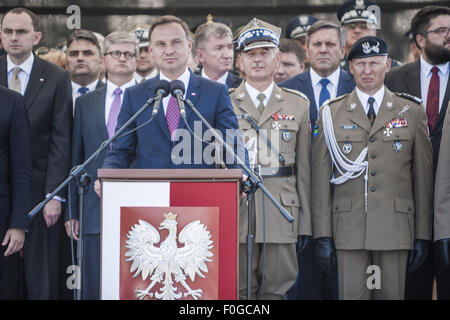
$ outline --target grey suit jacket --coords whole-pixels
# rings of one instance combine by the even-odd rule
[[[72,167],[76,166],[84,162],[93,154],[108,137],[105,119],[105,107],[106,87],[104,86],[76,99],[72,140]],[[85,196],[85,209],[83,219],[83,234],[95,234],[100,232],[100,200],[94,190],[94,182],[97,178],[97,169],[101,167],[105,154],[104,150],[96,159],[87,166],[87,173],[91,176],[92,181]],[[78,192],[76,184],[72,182],[70,191],[71,201],[71,212],[66,209],[65,216],[65,220],[70,220],[70,215],[75,219],[79,219],[78,212]]]

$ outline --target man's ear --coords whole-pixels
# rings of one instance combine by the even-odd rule
[[[35,40],[34,38],[33,44],[34,46],[38,45],[40,41],[42,38],[42,33],[40,32],[35,32]]]
[[[426,39],[423,35],[419,34],[417,34],[416,37],[416,43],[418,46],[419,50],[423,49],[425,46]]]

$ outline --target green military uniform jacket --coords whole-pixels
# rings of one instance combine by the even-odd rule
[[[261,130],[265,130],[265,134],[285,160],[284,166],[294,166],[298,169],[296,175],[277,177],[267,177],[263,178],[265,186],[274,197],[294,217],[294,222],[290,224],[268,198],[264,195],[264,211],[262,204],[263,193],[259,189],[255,195],[255,242],[263,242],[265,237],[266,243],[296,243],[298,235],[312,235],[310,203],[310,140],[309,101],[305,96],[297,91],[281,88],[274,84],[274,88],[263,113],[261,115],[248,95],[244,80],[237,89],[230,89],[230,95],[246,147],[252,144],[250,140],[256,141],[256,133],[248,120],[244,119],[245,114],[251,115]],[[264,142],[260,138],[257,145],[259,158],[254,156],[255,149],[249,148],[250,160],[257,159],[257,165],[264,167],[277,167],[281,166],[278,156],[269,150]],[[245,243],[248,230],[248,215],[247,202],[244,198],[241,202],[240,211],[240,241]]]
[[[358,250],[391,250],[412,249],[414,239],[431,239],[432,196],[432,148],[428,135],[426,114],[422,105],[393,93],[386,89],[380,109],[372,126],[356,94],[356,89],[351,93],[329,101],[335,135],[340,150],[346,149],[346,156],[351,160],[355,160],[362,150],[367,146],[368,174],[368,207],[365,213],[365,193],[364,174],[355,179],[331,186],[330,181],[332,169],[336,177],[340,175],[333,167],[324,136],[322,118],[323,106],[320,110],[317,135],[313,138],[312,153],[312,198],[313,232],[315,238],[324,237],[333,237],[337,249]],[[396,127],[386,129],[397,121]]]

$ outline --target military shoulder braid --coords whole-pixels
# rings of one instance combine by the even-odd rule
[[[308,97],[304,94],[301,92],[297,90],[287,88],[283,87],[281,87],[281,89],[287,92],[293,93],[300,96],[308,101],[309,101]]]
[[[415,96],[405,93],[398,93],[396,92],[395,94],[401,97],[417,103],[418,104],[422,104],[423,100]]]

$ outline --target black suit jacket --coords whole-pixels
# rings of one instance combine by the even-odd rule
[[[311,78],[310,69],[291,78],[284,81],[279,84],[279,86],[299,91],[306,95],[310,101],[310,119],[312,124],[316,122],[318,115]],[[355,84],[352,75],[346,71],[341,69],[338,86],[336,97],[352,92],[355,87]]]
[[[407,93],[414,96],[421,98],[420,60],[415,62],[404,65],[400,67],[394,68],[386,75],[385,84],[390,91]],[[433,148],[433,172],[435,173],[437,166],[438,157],[445,115],[450,97],[450,81],[448,81],[441,109],[436,123],[433,129],[430,133],[430,138]]]
[[[228,76],[226,82],[228,88],[238,88],[242,81],[242,78],[239,77],[231,72],[228,72]]]
[[[71,139],[72,127],[72,98],[70,78],[68,72],[53,64],[35,56],[33,65],[29,80],[24,96],[24,100],[28,115],[30,127],[30,138],[32,165],[32,205],[35,205],[43,200],[46,194],[51,192],[65,179],[69,172],[70,166]],[[0,58],[0,85],[7,87],[7,66],[6,55]],[[65,192],[61,191],[58,196],[65,197]]]
[[[28,230],[29,226],[29,222],[26,215],[30,209],[31,203],[31,160],[29,148],[29,128],[27,116],[22,96],[14,91],[0,87],[0,198],[0,242],[4,238],[6,231],[11,228],[16,228]],[[1,250],[0,260],[3,258],[3,250]]]
[[[104,141],[108,139],[108,135],[105,121],[105,110],[106,86],[102,87],[77,98],[75,104],[72,141],[72,167],[83,163],[97,150]],[[83,234],[96,234],[100,232],[100,200],[94,190],[94,183],[91,183],[85,196],[85,213],[83,217]],[[98,157],[87,166],[86,170],[94,182],[97,178],[97,169],[101,167],[105,156],[105,150]],[[78,204],[78,193],[77,186],[73,183],[70,190],[72,219],[79,219]],[[65,211],[65,220],[69,219],[69,211]]]

